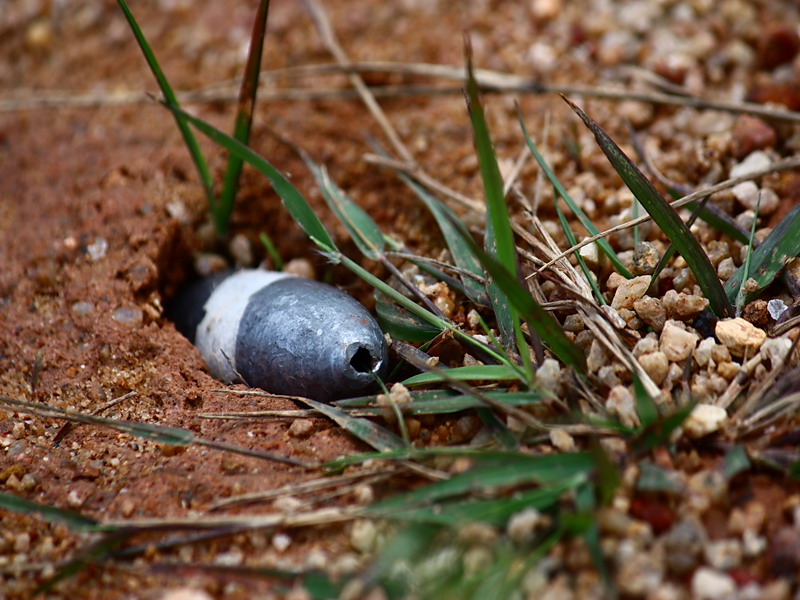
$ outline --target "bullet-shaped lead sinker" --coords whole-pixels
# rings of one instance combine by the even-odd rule
[[[176,324],[189,338],[194,340],[212,374],[226,382],[244,381],[248,384],[278,394],[297,395],[325,401],[362,394],[374,383],[373,374],[383,376],[387,367],[387,353],[382,332],[371,314],[352,297],[329,285],[280,273],[257,270],[236,272],[219,283],[202,282],[186,290],[176,303],[179,312],[175,319]],[[199,302],[203,311],[192,310]]]

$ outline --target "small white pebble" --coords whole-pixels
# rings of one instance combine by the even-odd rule
[[[365,519],[360,519],[353,522],[351,530],[351,546],[356,550],[362,553],[367,553],[373,550],[377,535],[377,528],[373,520]]]
[[[736,272],[737,268],[732,258],[728,257],[720,261],[720,262],[717,268],[717,275],[721,280],[726,281]]]
[[[302,258],[297,258],[289,260],[284,266],[283,272],[308,279],[316,279],[316,274],[315,269],[312,263],[308,259]]]
[[[308,437],[314,429],[314,422],[310,419],[302,419],[294,419],[288,430],[289,437],[302,438]]]
[[[771,299],[767,304],[768,311],[770,315],[774,320],[778,320],[789,307],[785,303],[782,299]]]
[[[682,361],[688,358],[694,349],[699,339],[697,335],[686,330],[679,326],[676,321],[670,320],[666,322],[660,337],[660,349],[670,361]]]
[[[287,495],[289,496],[282,496],[273,501],[272,506],[275,510],[284,514],[292,514],[298,512],[303,506],[303,501],[295,496]]]
[[[165,592],[163,596],[160,597],[160,600],[213,600],[211,596],[203,589],[187,587],[177,588]]]
[[[717,569],[723,570],[727,570],[738,567],[741,563],[742,559],[742,543],[737,539],[723,539],[709,542],[705,548],[705,552],[706,562],[711,566]]]
[[[98,238],[92,243],[87,246],[87,252],[90,258],[94,263],[100,260],[106,255],[108,248],[108,242],[103,238]]]
[[[736,591],[736,585],[734,580],[727,574],[718,570],[706,567],[700,567],[695,572],[692,578],[691,584],[692,598],[695,600],[722,600],[735,597]]]
[[[291,545],[292,541],[291,537],[284,533],[277,533],[272,537],[271,542],[272,546],[277,552],[282,553]]]
[[[542,388],[553,393],[557,394],[559,390],[561,377],[561,366],[555,359],[547,358],[538,369],[536,373],[536,383]]]
[[[636,410],[633,396],[628,387],[620,385],[611,389],[606,404],[606,408],[611,412],[618,415],[622,424],[628,427],[635,427],[639,425],[639,419]]]
[[[768,168],[772,163],[771,158],[764,151],[757,150],[748,155],[745,159],[731,168],[730,173],[731,178],[749,175],[755,172]]]
[[[524,545],[533,539],[535,533],[538,529],[547,525],[549,519],[541,514],[536,508],[527,508],[512,515],[508,522],[507,529],[507,533],[510,539],[515,543],[519,545]]]
[[[771,365],[773,369],[782,364],[788,355],[792,345],[792,341],[787,337],[781,337],[779,338],[767,338],[760,348],[760,352],[763,357],[769,359]]]
[[[689,437],[697,439],[719,430],[721,426],[727,418],[727,413],[725,409],[711,404],[697,404],[687,418],[683,425],[683,429]]]
[[[80,496],[77,490],[71,490],[68,494],[66,501],[68,506],[72,508],[78,508],[82,506],[85,500]]]

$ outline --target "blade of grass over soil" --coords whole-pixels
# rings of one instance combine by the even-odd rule
[[[576,204],[541,154],[528,133],[520,109],[517,105],[518,119],[527,145],[545,175],[557,192],[580,222],[592,236],[600,235],[600,231],[596,228],[586,213]],[[618,273],[629,279],[634,276],[621,262],[605,238],[599,238],[596,242],[601,250],[608,258]]]
[[[503,192],[503,183],[498,167],[473,71],[471,51],[467,37],[465,39],[467,58],[467,104],[472,124],[475,145],[485,196],[487,212],[485,238],[485,248],[487,253],[513,275],[518,275],[516,250],[512,230]],[[489,285],[489,292],[501,336],[507,344],[514,336],[514,312],[503,291],[492,281]]]
[[[647,178],[630,160],[610,137],[586,114],[566,97],[561,96],[583,121],[596,138],[598,144],[618,174],[656,223],[672,242],[691,270],[715,314],[720,317],[726,317],[732,314],[731,304],[708,257],[685,223],[681,219],[673,207],[665,201]]]
[[[334,406],[309,399],[299,399],[304,403],[328,417],[356,437],[379,451],[395,450],[407,446],[404,442],[393,433],[381,426],[369,420],[350,416],[343,410]]]
[[[395,339],[413,342],[428,342],[442,332],[440,328],[432,326],[415,315],[405,308],[393,303],[383,293],[375,292],[377,317],[382,329]]]
[[[419,506],[418,502],[409,508],[397,507],[391,513],[375,507],[375,514],[395,520],[444,525],[459,527],[468,522],[478,521],[501,526],[514,514],[528,508],[545,510],[555,505],[565,494],[578,486],[582,479],[577,478],[554,483],[541,488],[516,493],[511,496],[493,499],[472,499],[441,502],[431,506]],[[371,513],[374,508],[369,508],[366,513]]]
[[[476,465],[470,470],[453,477],[383,501],[369,508],[370,513],[390,516],[399,510],[405,510],[465,494],[477,489],[483,489],[532,483],[547,485],[572,481],[578,486],[581,479],[588,477],[594,466],[593,457],[588,453],[578,453],[532,456],[512,452],[500,453],[496,452],[491,454],[475,453]]]
[[[245,70],[239,94],[237,112],[235,120],[233,137],[245,145],[249,142],[250,132],[254,110],[256,102],[263,47],[269,9],[269,0],[260,0],[254,22]],[[227,166],[219,199],[215,212],[215,224],[221,237],[227,235],[231,215],[239,183],[243,162],[239,157],[229,153]]]
[[[445,371],[448,378],[464,381],[478,380],[483,381],[510,381],[517,380],[519,375],[517,371],[504,365],[476,365],[470,366],[452,368]],[[432,372],[426,372],[411,377],[401,382],[407,386],[411,386],[428,384],[441,382],[446,380],[440,374]]]
[[[227,221],[223,224],[217,214],[217,206],[212,178],[205,159],[194,135],[186,123],[176,115],[175,119],[184,141],[197,170],[213,217],[218,234],[222,231],[227,229]],[[173,106],[179,106],[177,99],[152,50],[125,0],[118,0],[119,5],[130,27],[147,63],[157,82],[167,104]]]
[[[277,462],[308,468],[316,466],[293,459],[243,447],[230,445],[198,437],[191,432],[180,428],[137,422],[112,419],[91,415],[38,403],[32,403],[0,396],[0,404],[4,404],[14,407],[14,410],[49,418],[59,418],[86,424],[107,427],[117,431],[170,446],[186,446],[194,444]]]
[[[101,526],[99,522],[95,520],[77,513],[52,506],[41,504],[10,494],[0,492],[0,508],[20,514],[24,514],[28,515],[33,514],[38,515],[45,520],[49,522],[59,522],[65,524],[75,530],[96,530]]]
[[[725,293],[731,302],[735,302],[737,294],[742,287],[747,270],[747,278],[754,280],[756,285],[745,290],[744,304],[754,300],[766,287],[770,285],[787,264],[800,254],[800,206],[796,206],[791,211],[767,236],[752,253],[748,270],[743,264],[727,281],[724,286]]]

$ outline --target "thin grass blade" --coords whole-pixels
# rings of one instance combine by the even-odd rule
[[[581,254],[576,251],[574,255],[588,283],[593,291],[595,298],[601,306],[607,304],[593,276]],[[576,245],[577,241],[562,210],[559,205],[558,197],[554,198],[554,205],[559,221],[567,239],[568,244],[572,247]]]
[[[788,263],[800,254],[800,206],[796,206],[790,212],[773,230],[753,252],[750,261],[748,279],[754,280],[756,284],[752,289],[748,287],[743,301],[747,303],[758,297],[762,290],[770,285]],[[725,282],[724,289],[731,302],[735,301],[738,291],[742,286],[746,270],[744,264]]]
[[[336,246],[320,221],[306,201],[296,188],[290,183],[282,173],[265,159],[251,149],[232,137],[202,120],[191,115],[176,105],[165,104],[166,107],[179,117],[183,121],[187,121],[210,139],[255,168],[266,177],[295,221],[315,243],[328,252],[335,250]]]
[[[341,409],[331,405],[304,398],[300,400],[329,418],[355,436],[380,452],[400,449],[406,447],[405,442],[390,431],[383,427],[366,419],[351,416]]]
[[[383,331],[391,335],[394,339],[412,342],[428,342],[442,331],[438,328],[430,325],[403,307],[392,302],[383,294],[375,292],[376,304],[375,305],[377,317]]]
[[[95,520],[77,513],[56,507],[37,503],[11,494],[0,492],[0,508],[20,514],[24,514],[29,515],[34,514],[39,516],[49,522],[59,522],[65,524],[74,530],[95,530],[100,527],[100,523]]]
[[[235,120],[233,137],[243,144],[248,145],[254,109],[256,102],[263,47],[269,9],[269,0],[260,0],[254,22],[245,70],[239,94],[237,113]],[[223,236],[227,234],[243,163],[242,159],[232,153],[229,157],[218,204],[216,209],[215,220],[219,234]]]
[[[475,365],[473,366],[459,367],[447,369],[446,374],[448,379],[453,379],[461,381],[514,381],[519,379],[519,372],[504,365]],[[411,377],[402,382],[406,386],[424,385],[434,383],[439,383],[446,380],[441,374],[432,372],[425,372]]]
[[[588,476],[593,467],[593,459],[589,453],[581,453],[535,456],[513,453],[502,453],[503,458],[498,460],[476,454],[477,465],[466,472],[455,476],[448,480],[432,484],[379,503],[370,508],[371,512],[390,515],[399,510],[405,510],[461,495],[477,488],[483,489],[501,486],[512,486],[528,483],[548,485]]]
[[[330,178],[325,168],[318,165],[303,153],[306,164],[311,171],[320,189],[327,204],[347,230],[360,252],[372,260],[378,260],[382,258],[385,250],[385,242],[384,237],[378,226],[365,211],[348,197]]]
[[[397,520],[453,526],[457,527],[467,522],[478,521],[503,526],[511,515],[528,508],[535,508],[539,510],[545,510],[555,505],[564,495],[584,480],[580,477],[575,479],[557,483],[533,490],[517,493],[510,497],[500,499],[455,501],[440,503],[433,506],[424,506],[419,508],[399,509],[393,512],[387,512],[374,507],[369,508],[366,512]]]
[[[451,223],[460,219],[444,204],[429,194],[420,186],[410,178],[400,173],[399,178],[412,189],[433,215],[441,231],[454,262],[457,267],[474,274],[481,280],[484,276],[484,272],[479,262],[454,229]],[[461,280],[463,284],[465,293],[469,299],[480,305],[487,305],[486,289],[477,279],[462,275]]]
[[[598,144],[618,174],[656,223],[672,242],[687,263],[707,299],[713,312],[720,317],[730,316],[732,312],[731,304],[708,257],[689,229],[669,203],[665,201],[647,178],[622,151],[612,139],[587,115],[576,105],[564,96],[561,96],[583,121],[596,138]]]
[[[587,231],[593,236],[600,233],[586,213],[576,204],[539,151],[529,134],[523,120],[519,106],[517,106],[518,119],[527,145],[545,175],[557,192]],[[624,266],[605,238],[600,238],[596,242],[601,251],[606,255],[618,273],[627,278],[632,278],[633,274]]]
[[[155,78],[168,105],[179,106],[177,99],[155,56],[153,51],[128,6],[126,0],[117,0],[119,5],[131,29],[149,67]],[[204,189],[210,209],[215,218],[215,227],[217,205],[212,178],[204,156],[194,135],[185,122],[175,116],[175,120],[199,175],[201,183]]]
[[[487,211],[484,244],[487,253],[503,266],[507,272],[518,278],[518,261],[512,228],[503,190],[503,181],[498,166],[473,70],[471,50],[469,38],[465,38],[465,49],[467,61],[467,105],[472,125],[474,140],[484,191]],[[521,324],[517,312],[504,291],[495,281],[490,281],[488,288],[489,296],[492,303],[501,341],[509,347],[515,340],[526,371],[533,376],[529,353],[520,329]]]

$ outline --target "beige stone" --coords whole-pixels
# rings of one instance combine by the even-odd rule
[[[676,321],[668,320],[665,325],[660,338],[660,349],[670,361],[682,361],[688,358],[694,349],[699,339],[697,335],[686,330],[679,326]]]
[[[748,358],[754,356],[759,350],[766,338],[766,333],[742,318],[735,318],[718,321],[715,330],[716,337],[725,345],[733,356],[741,358],[747,356]]]
[[[613,299],[611,303],[612,308],[619,309],[623,308],[632,309],[635,301],[641,298],[646,293],[651,277],[644,275],[626,281],[619,285],[616,291]]]
[[[665,354],[660,351],[639,355],[638,361],[656,385],[660,385],[667,375],[669,368],[669,362]]]
[[[666,311],[661,300],[647,296],[644,296],[634,302],[634,309],[641,320],[647,325],[657,332],[661,332],[666,321]]]
[[[710,404],[697,404],[682,426],[687,436],[694,438],[699,438],[719,430],[721,426],[727,418],[727,412],[723,408]]]
[[[621,423],[628,427],[635,427],[639,425],[639,419],[635,409],[634,397],[628,387],[620,385],[611,389],[606,404],[606,408],[611,412],[618,415]]]
[[[668,290],[662,300],[664,306],[669,317],[685,320],[693,318],[709,305],[709,301],[705,298],[691,294],[687,294],[679,293],[674,290]]]

